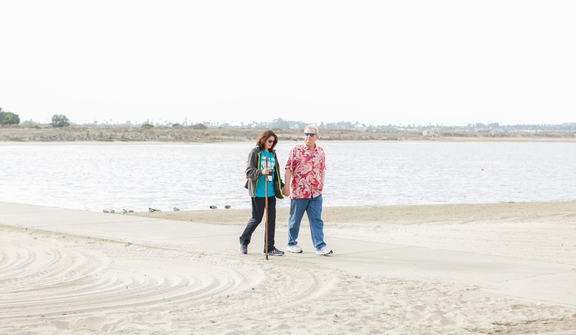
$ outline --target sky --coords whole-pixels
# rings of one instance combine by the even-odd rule
[[[576,1],[465,1],[237,1],[149,1],[109,0],[89,1],[16,1],[0,0],[0,108],[19,115],[22,121],[49,122],[53,114],[65,114],[73,123],[174,122],[246,123],[271,121],[278,118],[313,123],[346,121],[377,125],[500,123],[505,124],[557,124],[576,120]]]

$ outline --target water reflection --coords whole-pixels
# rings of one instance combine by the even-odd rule
[[[33,204],[96,211],[107,209],[144,211],[151,207],[169,211],[175,207],[185,210],[208,209],[212,204],[221,209],[227,204],[234,208],[251,208],[247,192],[243,187],[245,181],[244,170],[247,156],[254,142],[207,144],[153,144],[5,145],[0,147],[0,201]],[[548,201],[576,200],[576,143],[400,142],[320,142],[326,151],[328,167],[324,197],[326,206],[360,206]],[[280,166],[284,166],[289,149],[299,142],[279,142],[277,147]],[[289,200],[278,201],[278,207],[289,207]]]

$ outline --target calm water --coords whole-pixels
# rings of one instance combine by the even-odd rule
[[[193,144],[144,144],[0,145],[0,201],[42,205],[94,211],[106,209],[144,211],[151,207],[166,211],[176,207],[185,210],[208,209],[211,204],[221,209],[227,204],[235,208],[250,208],[250,200],[244,187],[244,169],[248,153],[254,143],[241,143]],[[576,200],[576,143],[495,143],[397,142],[318,142],[326,151],[328,168],[324,196],[326,206],[361,206],[517,202]],[[300,142],[281,142],[277,147],[280,163],[284,166],[289,149]],[[278,201],[278,207],[289,207],[289,199]]]

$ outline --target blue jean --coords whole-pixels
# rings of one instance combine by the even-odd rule
[[[288,236],[289,239],[288,244],[290,246],[297,245],[297,240],[304,212],[306,212],[309,220],[312,240],[315,248],[318,249],[325,247],[323,228],[324,224],[321,218],[322,210],[322,204],[323,200],[322,195],[315,198],[305,199],[291,199],[290,208],[290,212]]]

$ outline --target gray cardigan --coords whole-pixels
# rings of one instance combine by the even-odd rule
[[[261,156],[261,151],[262,151],[259,147],[255,147],[249,153],[245,171],[247,180],[246,183],[245,188],[247,188],[251,197],[255,197],[258,180],[263,176],[262,171],[260,166]],[[284,185],[280,177],[279,168],[278,168],[280,164],[275,151],[273,152],[276,163],[276,167],[274,170],[274,175],[275,180],[274,185],[275,196],[280,199],[284,197],[281,189]]]

